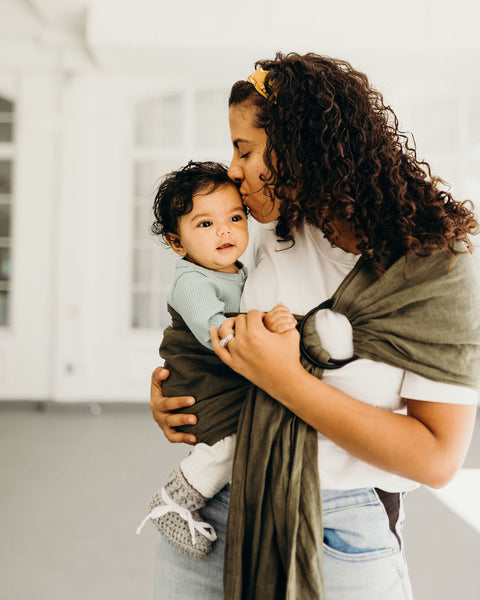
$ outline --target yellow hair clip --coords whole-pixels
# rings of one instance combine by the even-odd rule
[[[266,98],[268,97],[265,85],[265,78],[268,72],[262,69],[264,68],[260,68],[255,70],[252,74],[248,76],[247,81],[255,86],[256,91]]]

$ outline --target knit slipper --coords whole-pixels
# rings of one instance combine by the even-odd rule
[[[203,521],[198,511],[206,502],[206,498],[190,486],[179,467],[171,472],[164,487],[151,498],[149,505],[150,514],[144,520],[137,530],[138,534],[148,519],[152,520],[161,533],[165,536],[174,549],[193,558],[205,558],[211,553],[211,544],[217,537],[213,527]]]

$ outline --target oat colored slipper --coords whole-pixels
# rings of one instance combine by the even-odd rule
[[[149,503],[150,512],[137,529],[138,534],[150,518],[174,549],[193,558],[201,559],[207,557],[211,551],[211,544],[217,537],[213,527],[202,520],[198,510],[205,506],[206,498],[189,485],[179,467],[171,472],[164,486],[160,491],[153,495]]]

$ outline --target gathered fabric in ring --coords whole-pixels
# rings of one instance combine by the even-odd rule
[[[157,519],[169,512],[176,512],[186,521],[189,527],[192,539],[192,544],[196,545],[195,535],[195,531],[197,531],[213,543],[217,538],[214,528],[209,523],[194,520],[191,511],[186,508],[179,505],[166,493],[165,488],[161,488],[161,497],[166,504],[155,507],[143,520],[137,529],[135,533],[140,534],[144,526],[149,519]]]

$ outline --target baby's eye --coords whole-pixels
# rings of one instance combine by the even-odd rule
[[[243,216],[239,214],[237,215],[232,216],[230,220],[233,222],[237,222],[242,220],[243,218]]]
[[[198,227],[210,227],[212,224],[212,222],[210,221],[203,221],[198,224]]]

